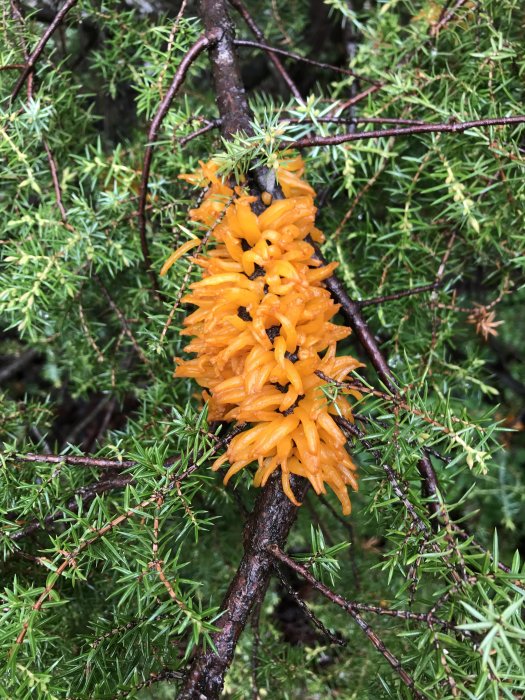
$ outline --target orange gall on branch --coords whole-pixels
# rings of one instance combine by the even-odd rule
[[[177,359],[176,377],[192,377],[204,388],[203,397],[208,404],[210,420],[245,422],[250,426],[231,441],[225,454],[213,463],[216,471],[226,461],[231,465],[223,482],[253,462],[258,463],[253,485],[264,486],[272,473],[280,467],[283,491],[294,504],[299,505],[290,487],[290,473],[308,479],[317,494],[325,493],[327,484],[339,498],[344,515],[351,511],[348,487],[357,490],[356,468],[345,448],[346,438],[331,416],[340,415],[352,421],[351,408],[345,393],[359,397],[358,391],[344,391],[331,403],[321,389],[327,383],[315,373],[320,372],[339,382],[361,365],[354,357],[336,355],[336,343],[350,335],[350,329],[330,323],[339,308],[322,284],[338,264],[323,265],[313,257],[314,249],[307,239],[323,242],[323,235],[315,226],[314,190],[301,178],[304,168],[300,157],[285,162],[277,173],[285,198],[272,201],[258,217],[250,207],[257,198],[245,194],[240,185],[233,189],[217,176],[217,163],[202,164],[199,172],[181,177],[208,190],[200,206],[189,213],[192,219],[211,230],[215,246],[206,254],[192,258],[202,269],[202,279],[191,285],[191,292],[182,300],[198,308],[185,319],[182,333],[192,338],[185,351],[197,355],[191,360]],[[180,249],[182,255],[189,247],[189,243]],[[178,251],[169,260],[179,257]]]

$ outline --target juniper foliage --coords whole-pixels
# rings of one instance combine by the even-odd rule
[[[298,139],[364,134],[373,129],[407,129],[404,133],[304,147],[308,178],[318,191],[318,225],[326,234],[323,255],[339,262],[338,274],[352,300],[363,301],[362,312],[393,372],[399,395],[379,380],[353,334],[341,350],[359,356],[368,365],[353,378],[364,396],[355,406],[358,430],[347,434],[361,474],[351,518],[340,518],[336,499],[308,494],[286,546],[316,579],[344,598],[359,602],[378,648],[351,616],[279,563],[268,592],[243,634],[225,682],[225,697],[344,698],[519,698],[525,691],[522,546],[525,540],[523,409],[525,327],[522,320],[524,255],[524,125],[482,125],[459,132],[413,133],[417,122],[445,125],[523,115],[524,8],[520,0],[472,2],[250,0],[245,3],[270,46],[342,68],[346,73],[280,56],[303,98],[294,97],[263,51],[249,46],[238,47],[253,116],[253,133],[221,139],[206,52],[193,62],[156,138],[146,203],[148,250],[156,273],[172,250],[195,233],[187,214],[199,194],[178,177],[215,153],[223,172],[243,176],[254,166],[274,167]],[[186,257],[178,261],[154,294],[143,258],[137,218],[146,134],[178,66],[203,30],[198,7],[190,1],[161,13],[98,0],[80,0],[51,36],[16,99],[10,98],[23,66],[54,18],[45,9],[5,0],[1,20],[0,102],[1,215],[0,318],[2,575],[0,641],[2,652],[0,698],[50,698],[173,697],[194,654],[212,645],[222,599],[243,552],[243,521],[258,496],[244,472],[227,489],[208,468],[212,457],[223,452],[227,428],[209,424],[191,380],[172,380],[172,356],[183,354],[184,291],[197,273]],[[419,464],[424,449],[440,480],[437,493],[422,491]],[[233,9],[237,38],[254,39]],[[341,387],[330,383],[326,395],[334,399]]]

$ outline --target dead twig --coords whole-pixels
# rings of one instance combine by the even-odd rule
[[[283,151],[292,147],[299,149],[320,146],[332,146],[350,142],[388,137],[399,137],[420,134],[433,133],[462,132],[474,128],[487,128],[493,126],[518,125],[525,123],[525,115],[515,115],[517,116],[484,119],[461,122],[457,122],[430,124],[417,124],[404,128],[395,128],[348,133],[329,136],[318,136],[306,137],[293,141],[283,141],[280,147]]]
[[[241,42],[237,40],[233,41],[237,45],[251,45],[264,50],[294,97],[301,102],[304,102],[299,90],[281,62],[276,54],[281,52],[278,50],[274,50],[266,44],[266,41],[263,33],[244,5],[240,0],[229,0],[231,5],[238,11],[251,31],[261,43],[253,42]]]
[[[28,57],[26,61],[25,67],[18,79],[11,96],[11,101],[15,100],[29,75],[33,73],[36,64],[46,45],[67,14],[76,4],[79,0],[68,0],[57,13],[37,44],[35,48]]]
[[[402,666],[400,662],[394,654],[388,650],[384,643],[359,613],[364,610],[381,614],[384,609],[371,606],[360,606],[343,598],[313,577],[306,568],[297,563],[283,552],[278,545],[272,543],[267,547],[272,556],[288,566],[294,571],[300,575],[332,602],[338,605],[351,615],[351,616],[373,645],[398,674],[405,685],[410,688],[416,700],[424,700],[424,696],[417,690],[414,680]],[[406,611],[389,610],[388,613],[392,616],[407,619],[414,619],[419,614]],[[427,622],[425,615],[421,615],[419,621]]]
[[[149,128],[146,147],[143,162],[137,215],[141,245],[144,262],[156,296],[160,298],[158,290],[157,276],[153,268],[146,233],[146,203],[148,195],[148,185],[155,144],[160,128],[173,100],[184,81],[186,74],[191,66],[204,50],[218,38],[218,32],[210,31],[209,35],[202,34],[181,60],[170,86],[161,102]]]

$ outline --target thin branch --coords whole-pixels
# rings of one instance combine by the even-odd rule
[[[169,67],[175,39],[179,29],[180,22],[186,10],[186,7],[188,0],[182,0],[180,7],[170,32],[165,53],[166,60],[162,69],[159,74],[158,82],[159,94],[162,100],[162,87],[165,75]]]
[[[318,628],[331,644],[334,644],[343,647],[347,646],[347,641],[339,636],[334,634],[326,627],[322,621],[318,619],[298,593],[297,593],[286,579],[280,567],[275,563],[274,568],[282,585],[307,618]]]
[[[87,456],[65,455],[54,455],[29,453],[27,454],[17,454],[5,457],[8,460],[23,462],[30,462],[60,464],[66,464],[70,466],[83,466],[98,469],[123,469],[135,466],[137,463],[131,460],[126,460],[99,458]]]
[[[148,193],[148,185],[154,149],[154,144],[163,121],[170,107],[173,100],[182,84],[189,69],[194,62],[206,48],[215,42],[219,36],[218,32],[210,32],[207,36],[203,33],[187,52],[179,65],[169,88],[161,102],[148,130],[148,141],[145,151],[143,163],[138,206],[138,223],[143,259],[155,293],[159,298],[157,276],[153,268],[146,233],[146,204]]]
[[[30,454],[26,455],[17,455],[12,458],[22,461],[80,465],[100,469],[115,469],[130,468],[136,465],[136,461],[128,460],[113,460],[67,455],[51,455]],[[81,500],[83,504],[90,502],[98,494],[134,483],[132,475],[122,475],[117,477],[101,479],[97,482],[79,488],[71,497],[65,507],[69,510],[74,511],[78,510],[78,501]],[[10,539],[16,541],[30,534],[43,527],[49,527],[64,515],[64,510],[58,510],[45,518],[43,522],[34,519],[21,530],[9,534]],[[170,483],[161,490],[163,494],[168,493],[174,488],[179,489],[180,482],[187,478],[197,469],[202,455],[199,455],[195,461],[180,475],[174,474],[170,475]],[[236,426],[222,438],[218,439],[213,449],[214,454],[227,446],[231,440],[245,428],[244,423]],[[171,467],[180,460],[180,455],[173,455],[166,459],[162,465],[166,468]]]
[[[306,64],[329,70],[353,77],[357,78],[362,81],[377,85],[377,83],[371,79],[356,73],[352,70],[314,60],[293,52],[271,46],[265,43],[260,43],[248,40],[235,40],[235,46],[256,48],[267,52],[271,54],[278,54]],[[230,0],[231,3],[235,5],[236,0]],[[295,96],[302,100],[300,94]]]
[[[394,293],[378,297],[357,301],[360,308],[363,308],[369,306],[375,306],[390,301],[435,290],[439,287],[440,282],[435,282],[433,283]]]
[[[332,146],[349,142],[387,137],[405,136],[424,133],[463,132],[472,128],[480,128],[493,126],[516,125],[525,123],[525,115],[485,119],[461,122],[430,124],[418,124],[405,128],[396,128],[348,133],[330,136],[320,136],[306,137],[293,141],[284,141],[279,145],[282,151],[292,147],[298,149],[319,146]]]
[[[454,6],[447,11],[444,7],[439,19],[437,23],[432,26],[430,30],[430,36],[435,37],[439,32],[454,16],[459,9],[465,4],[467,0],[457,0]]]
[[[178,145],[182,147],[192,140],[216,128],[220,127],[220,119],[209,120],[204,126],[189,134],[178,139]]]
[[[168,682],[178,680],[182,677],[182,674],[177,671],[166,670],[156,673],[151,673],[149,678],[130,688],[118,691],[114,698],[124,698],[128,696],[132,693],[135,694],[142,689],[151,687],[153,684],[161,682]]]
[[[360,93],[354,95],[342,104],[336,104],[333,109],[341,112],[347,109],[360,102],[370,95],[376,93],[384,87],[384,83],[381,83],[370,86]]]
[[[445,629],[455,629],[455,625],[448,621],[437,617],[431,613],[418,613],[411,611],[388,608],[348,600],[338,594],[314,577],[310,572],[307,567],[297,562],[286,554],[276,545],[272,544],[269,549],[273,556],[289,567],[307,581],[319,592],[332,602],[349,612],[350,609],[362,612],[367,612],[382,616],[390,617],[427,624],[430,622]]]
[[[375,124],[401,124],[405,125],[422,124],[426,124],[425,120],[420,120],[389,117],[368,117],[354,116],[350,117],[332,116],[315,117],[315,122],[348,125],[360,124],[362,123],[366,124],[370,123]],[[314,119],[304,118],[292,118],[284,117],[285,121],[292,124],[298,124],[314,122]]]
[[[345,610],[355,621],[373,645],[383,656],[390,665],[398,674],[405,685],[410,688],[416,700],[424,700],[424,696],[416,689],[414,680],[404,669],[395,655],[387,649],[384,643],[358,612],[364,609],[345,599],[331,590],[312,576],[305,567],[298,564],[284,553],[277,544],[270,544],[267,549],[274,557],[289,567],[304,578],[317,590],[330,600]],[[419,614],[402,611],[388,611],[395,616],[409,619]],[[367,606],[373,613],[384,609]],[[421,621],[427,621],[423,614]]]
[[[43,138],[42,141],[47,157],[55,193],[57,203],[63,223],[67,224],[67,214],[63,204],[61,190],[56,163],[52,152],[45,138]]]
[[[251,31],[261,43],[253,42],[245,42],[233,41],[237,45],[254,45],[258,48],[262,48],[267,53],[270,60],[273,64],[293,95],[297,99],[302,103],[303,99],[299,90],[281,62],[275,54],[280,51],[273,51],[271,47],[267,46],[265,38],[263,33],[244,5],[240,0],[229,0],[231,5],[238,11]]]
[[[8,64],[0,65],[0,71],[15,70],[19,70],[25,68],[25,63],[21,64]]]
[[[14,88],[11,97],[11,101],[15,100],[29,75],[33,73],[35,65],[49,40],[67,14],[79,0],[68,0],[57,13],[37,44],[35,48],[29,56],[24,69],[19,78]]]

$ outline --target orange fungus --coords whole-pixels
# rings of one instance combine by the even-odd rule
[[[345,447],[346,438],[332,417],[338,414],[352,421],[351,409],[345,394],[357,392],[341,391],[334,403],[328,400],[321,388],[326,384],[315,371],[340,381],[361,364],[351,356],[336,356],[336,343],[351,334],[349,329],[330,322],[339,309],[322,283],[336,267],[336,262],[325,266],[313,257],[314,249],[307,239],[323,242],[323,235],[315,226],[314,190],[301,178],[304,168],[300,157],[285,162],[276,173],[285,198],[264,197],[265,210],[257,216],[250,207],[256,198],[245,194],[241,187],[231,188],[217,174],[218,166],[213,162],[202,164],[198,173],[180,176],[190,182],[208,188],[200,206],[189,213],[192,219],[211,231],[212,249],[193,258],[202,269],[202,278],[191,286],[183,301],[197,308],[184,322],[183,334],[192,338],[185,349],[196,356],[188,360],[177,359],[176,377],[192,377],[204,388],[203,397],[208,402],[209,419],[249,424],[246,429],[231,440],[225,454],[213,463],[214,471],[226,462],[230,463],[224,482],[245,467],[256,462],[255,486],[263,486],[273,472],[280,468],[283,490],[292,502],[298,505],[290,484],[290,473],[308,479],[317,494],[325,493],[326,484],[337,494],[344,514],[350,514],[349,486],[357,490],[356,468]],[[183,254],[193,244],[185,244]],[[174,253],[168,263],[179,256]]]

